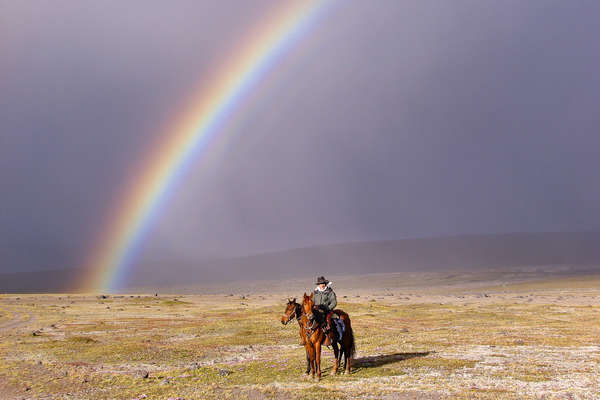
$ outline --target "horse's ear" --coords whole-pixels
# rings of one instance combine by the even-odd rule
[[[296,303],[296,298],[293,298],[294,299],[290,302],[295,303]]]
[[[311,293],[310,298],[312,301],[314,297],[314,293]]]
[[[305,291],[303,296],[305,297],[303,298],[307,298],[308,297]]]

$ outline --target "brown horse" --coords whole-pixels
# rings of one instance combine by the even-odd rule
[[[315,372],[319,380],[321,377],[320,360],[321,356],[321,348],[322,344],[326,343],[327,337],[322,328],[324,316],[319,313],[314,304],[313,297],[313,293],[309,296],[304,292],[301,319],[301,326],[304,331],[306,352],[311,374],[314,378]],[[331,329],[328,334],[334,351],[335,361],[331,374],[336,375],[343,354],[345,365],[344,364],[345,374],[350,374],[351,362],[355,352],[355,344],[350,319],[347,313],[340,310],[334,310],[342,319],[345,325],[345,329],[341,338],[338,337],[337,329]],[[339,341],[341,348],[337,349]]]
[[[300,345],[306,345],[306,338],[304,330],[302,326],[301,318],[303,310],[302,309],[302,305],[296,302],[296,298],[292,299],[289,299],[283,314],[281,318],[281,324],[286,325],[294,319],[296,319],[299,325]],[[306,375],[310,374],[311,368],[307,352],[307,364]]]

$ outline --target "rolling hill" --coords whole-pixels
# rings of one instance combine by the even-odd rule
[[[312,276],[319,274],[356,274],[411,271],[415,272],[515,268],[553,265],[566,266],[573,270],[596,270],[600,263],[600,233],[594,232],[578,233],[520,233],[485,235],[477,235],[349,243],[301,248],[242,257],[207,260],[194,262],[177,260],[158,260],[138,266],[129,285],[157,287],[184,284],[240,280],[280,279],[293,277]],[[69,285],[80,271],[76,269],[0,274],[0,292],[37,292],[74,290]]]

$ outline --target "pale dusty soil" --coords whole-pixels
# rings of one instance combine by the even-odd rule
[[[298,344],[298,325],[282,326],[279,321],[287,297],[299,297],[313,285],[297,281],[286,282],[283,288],[273,284],[235,284],[205,291],[212,294],[156,295],[133,294],[109,295],[104,299],[96,295],[0,295],[0,399],[163,399],[174,398],[197,399],[211,398],[254,399],[320,398],[427,399],[471,398],[492,399],[600,399],[600,276],[543,279],[500,279],[496,277],[469,280],[464,276],[417,275],[410,277],[381,274],[335,280],[340,306],[351,315],[357,343],[356,358],[351,376],[331,376],[332,352],[326,348],[323,355],[323,378],[319,383],[304,377],[304,350]]]
[[[0,324],[0,332],[5,331],[11,330],[19,327],[28,325],[34,322],[36,318],[34,314],[29,313],[24,316],[17,312],[12,315],[10,319],[5,320],[4,322]]]

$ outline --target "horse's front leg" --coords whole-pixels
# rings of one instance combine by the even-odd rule
[[[303,330],[301,326],[299,329],[300,342],[298,343],[301,345],[305,345],[306,343],[306,342],[305,338],[303,334]]]
[[[306,359],[307,365],[305,374],[308,375],[310,374],[311,370],[311,364],[308,347],[305,344],[306,355]]]
[[[321,360],[321,339],[314,344],[315,348],[315,362],[316,366],[317,378],[319,381],[321,378],[321,370],[320,366]]]
[[[335,361],[334,362],[334,366],[332,370],[331,375],[336,375],[339,367],[339,363],[340,351],[338,348],[338,346],[337,342],[332,343],[332,345],[333,348]]]
[[[310,372],[310,373],[314,379],[315,371],[315,350],[312,345],[312,344],[308,339],[307,341],[306,348],[307,356]]]

